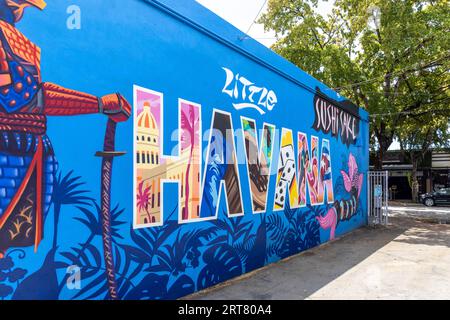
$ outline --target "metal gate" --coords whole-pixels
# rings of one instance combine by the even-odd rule
[[[388,222],[388,171],[370,171],[368,177],[368,199],[369,203],[368,214],[368,224],[382,224],[386,225]]]

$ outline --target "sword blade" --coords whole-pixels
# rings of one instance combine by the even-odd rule
[[[104,146],[104,151],[96,154],[102,156],[101,181],[101,201],[102,235],[106,273],[110,298],[113,300],[118,300],[117,286],[115,274],[111,229],[111,186],[113,163],[115,144],[116,123],[110,119],[108,119],[107,127],[105,135]]]

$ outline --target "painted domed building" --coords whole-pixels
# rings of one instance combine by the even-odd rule
[[[138,168],[149,169],[159,165],[160,158],[159,130],[158,125],[151,111],[151,107],[149,102],[145,102],[142,111],[137,118],[137,134],[136,138],[137,142],[136,155],[136,161]]]

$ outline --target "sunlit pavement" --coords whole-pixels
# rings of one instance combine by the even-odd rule
[[[241,299],[245,300],[258,299],[441,299],[450,299],[450,225],[425,222],[421,215],[414,219],[411,214],[422,214],[435,216],[450,215],[450,208],[416,206],[399,208],[401,205],[390,206],[396,215],[390,218],[390,225],[386,227],[367,227],[359,229],[332,242],[267,267],[209,290],[187,297],[191,299]]]

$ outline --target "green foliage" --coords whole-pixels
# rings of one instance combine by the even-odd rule
[[[272,48],[304,70],[325,83],[367,110],[371,113],[371,141],[381,153],[386,151],[395,138],[403,137],[415,127],[432,123],[432,128],[448,126],[450,114],[450,78],[449,74],[450,62],[450,6],[448,0],[423,1],[411,0],[336,0],[331,14],[324,17],[317,11],[317,0],[269,0],[267,12],[259,19],[266,29],[275,30],[278,40]]]

